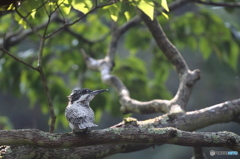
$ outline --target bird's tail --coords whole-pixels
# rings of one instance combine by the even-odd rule
[[[79,129],[83,129],[99,126],[91,122],[84,122],[78,125]]]

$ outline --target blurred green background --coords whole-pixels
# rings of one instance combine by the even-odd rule
[[[240,92],[239,46],[240,42],[240,21],[239,17],[240,11],[236,9],[225,9],[221,7],[210,7],[192,4],[188,4],[169,13],[169,20],[162,16],[159,17],[159,21],[170,40],[179,49],[191,70],[196,69],[201,69],[201,79],[195,85],[187,107],[187,111],[196,110],[229,100],[239,98]],[[107,128],[122,121],[124,117],[131,115],[139,120],[143,120],[156,117],[161,114],[142,115],[134,114],[122,115],[119,110],[120,106],[117,95],[112,88],[103,84],[99,73],[87,69],[78,49],[83,48],[94,58],[104,58],[110,40],[111,20],[106,10],[100,9],[81,21],[49,38],[46,43],[43,54],[43,68],[46,75],[53,100],[54,109],[57,116],[56,132],[62,133],[71,131],[65,118],[64,112],[68,102],[67,96],[75,88],[104,89],[108,87],[109,91],[98,96],[90,103],[95,112],[96,121],[98,125],[97,129]],[[130,91],[132,98],[142,101],[154,99],[171,99],[176,92],[179,84],[178,76],[173,67],[166,59],[156,45],[147,28],[142,23],[137,25],[124,34],[119,41],[114,66],[112,73],[120,78]],[[0,53],[0,129],[15,129],[36,128],[48,132],[49,112],[46,97],[39,74],[3,53]],[[169,145],[164,145],[137,152],[125,154],[119,154],[108,157],[108,159],[117,159],[148,158],[155,159],[192,158],[192,148],[188,147]],[[37,54],[39,46],[39,39],[35,34],[30,34],[15,45],[7,41],[4,45],[13,55],[35,66],[37,62]],[[31,29],[20,21],[16,14],[8,14],[0,16],[0,32],[2,45],[6,33],[17,33],[24,26],[26,30]],[[231,123],[224,123],[207,127],[197,131],[230,131],[240,134],[239,124]],[[59,19],[70,19],[77,16],[80,12],[71,12],[67,15],[61,13],[57,19],[50,23],[47,33],[50,33],[60,26]],[[35,27],[47,20],[40,14],[36,13],[36,17],[28,19]],[[216,148],[203,148],[208,158],[210,150],[228,150]],[[120,16],[116,25],[122,25],[127,20]],[[233,156],[214,156],[213,158],[233,158]],[[38,32],[43,34],[43,29]]]

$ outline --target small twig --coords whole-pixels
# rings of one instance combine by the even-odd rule
[[[41,6],[37,7],[39,8],[43,6],[48,16],[48,20],[45,26],[44,32],[43,35],[40,35],[27,19],[25,16],[24,16],[16,9],[17,14],[25,21],[32,30],[40,39],[40,43],[38,55],[38,67],[34,69],[38,71],[42,80],[43,85],[45,92],[47,96],[47,100],[50,112],[50,116],[51,122],[50,120],[49,132],[52,133],[54,132],[56,117],[53,106],[52,99],[47,83],[46,77],[43,70],[42,65],[42,60],[43,52],[45,44],[45,40],[48,39],[44,36],[46,36],[48,27],[50,23],[52,14],[58,9],[61,4],[59,5],[58,6],[53,12],[49,13],[48,12],[45,6],[45,5],[44,1]]]
[[[48,16],[49,16],[49,14],[45,5],[43,5],[43,6],[45,11]],[[44,4],[44,2],[45,1],[41,0],[42,2],[42,4]],[[50,11],[51,9],[51,4],[50,6]],[[46,2],[47,4],[47,1]]]
[[[94,40],[91,40],[87,39],[80,34],[79,34],[71,29],[69,29],[71,28],[67,26],[63,29],[73,36],[77,38],[77,39],[82,41],[91,45],[95,43],[96,43],[103,41],[109,34],[110,36],[110,32],[109,32],[102,36],[98,39]],[[64,21],[62,19],[58,18],[57,17],[56,22],[60,22],[64,23]]]
[[[47,99],[50,111],[51,120],[50,125],[49,132],[52,133],[54,132],[54,128],[56,119],[56,116],[54,112],[52,101],[51,95],[49,89],[47,85],[47,83],[45,75],[41,66],[42,66],[42,53],[44,45],[44,40],[41,41],[40,49],[38,57],[38,67],[36,68],[20,59],[13,55],[5,49],[4,48],[0,48],[2,51],[17,61],[24,64],[25,65],[29,67],[34,70],[38,71],[41,77],[44,88],[45,91],[47,95]]]
[[[39,49],[38,56],[37,60],[38,58],[38,67],[41,67],[42,65],[42,57],[43,51],[45,40],[44,38],[41,38]]]
[[[38,68],[35,67],[31,65],[20,59],[13,55],[5,49],[1,47],[0,50],[1,50],[8,55],[17,61],[25,65],[34,70],[38,71]]]
[[[51,119],[49,128],[49,132],[52,133],[54,132],[55,126],[56,117],[53,106],[52,99],[47,83],[46,77],[44,72],[42,68],[42,59],[43,51],[45,44],[45,38],[43,38],[45,37],[41,38],[39,49],[38,56],[38,69],[37,69],[41,77],[44,89],[47,96],[47,100],[50,112],[50,119]],[[44,37],[45,35],[47,29],[45,29],[45,30]],[[47,27],[49,23],[48,23],[46,27]]]
[[[55,34],[63,29],[68,26],[70,26],[76,23],[85,18],[85,17],[99,8],[100,8],[111,5],[112,4],[117,3],[114,1],[110,1],[110,2],[104,5],[98,6],[94,6],[89,12],[78,18],[72,22],[71,23],[67,23],[57,29],[51,33],[49,34],[45,37],[46,39],[49,38]]]
[[[16,12],[27,24],[36,35],[41,38],[42,37],[33,26],[27,19],[26,17],[27,17],[32,13],[29,13],[25,16],[24,16],[18,11],[17,6],[15,10]],[[37,8],[36,11],[41,8],[41,7],[45,5],[45,3],[48,3],[46,2],[44,3]]]

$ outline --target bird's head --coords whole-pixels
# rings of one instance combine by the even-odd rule
[[[89,89],[83,88],[85,89],[77,89],[73,90],[73,92],[68,96],[69,100],[69,101],[72,105],[74,102],[78,102],[85,103],[90,102],[96,95],[108,90],[108,89],[97,90],[93,91]]]

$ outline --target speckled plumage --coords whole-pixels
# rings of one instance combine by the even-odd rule
[[[98,94],[107,90],[102,90],[92,91],[88,89],[77,89],[72,92],[69,97],[69,103],[67,107],[66,106],[65,115],[66,117],[69,122],[69,125],[73,131],[74,132],[76,133],[81,132],[86,132],[90,129],[89,128],[97,126],[98,125],[94,124],[94,113],[90,106],[89,107],[89,102]]]

